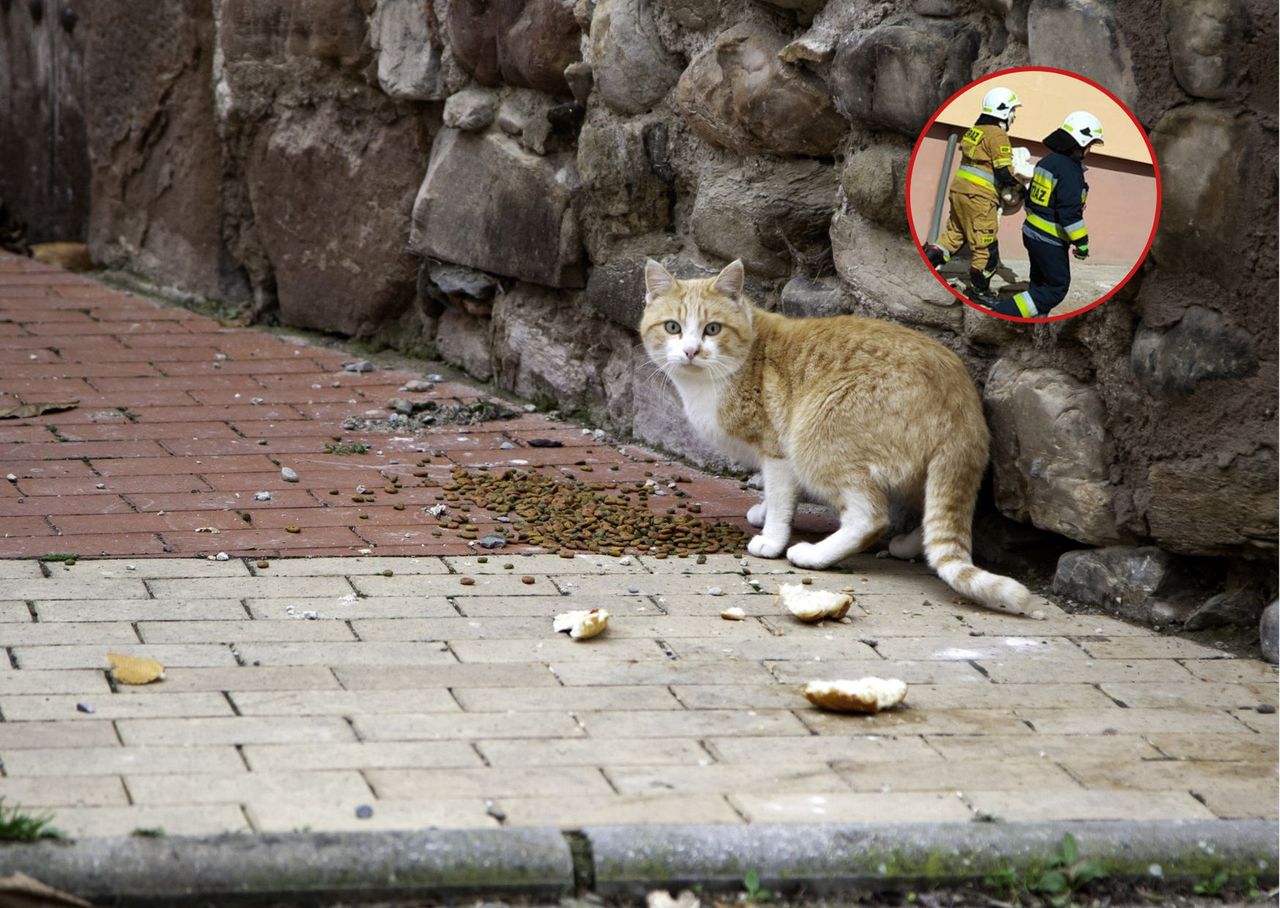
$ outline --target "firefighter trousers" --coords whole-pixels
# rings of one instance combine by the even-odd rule
[[[1053,244],[1029,237],[1023,234],[1023,243],[1029,255],[1030,271],[1028,289],[1003,300],[992,310],[1001,314],[1025,317],[1044,317],[1065,298],[1070,286],[1071,275],[1068,246]]]
[[[971,252],[971,268],[980,272],[994,271],[995,261],[988,269],[988,264],[998,231],[998,203],[995,196],[979,192],[968,192],[952,189],[949,195],[950,211],[946,229],[937,242],[952,256],[965,244],[969,245]]]

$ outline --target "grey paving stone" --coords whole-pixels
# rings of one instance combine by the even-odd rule
[[[378,667],[376,671],[360,666],[335,666],[333,672],[344,687],[351,690],[390,689],[443,686],[517,688],[558,686],[558,681],[545,664],[525,662],[521,663],[460,663],[412,666],[391,665]]]
[[[333,742],[322,744],[250,744],[241,749],[250,770],[273,772],[336,769],[361,769],[443,767],[478,767],[484,764],[476,750],[467,743],[448,741],[422,742]]]
[[[367,715],[356,717],[352,723],[361,740],[370,741],[445,740],[474,740],[504,738],[576,738],[584,736],[583,730],[568,713],[504,714],[476,713],[453,714],[415,714]]]
[[[247,617],[246,610],[239,599],[129,599],[117,600],[96,598],[88,600],[35,600],[34,606],[41,622],[155,621],[224,620],[242,620]]]
[[[568,739],[479,740],[476,746],[492,766],[561,766],[565,767],[670,764],[696,765],[712,762],[712,758],[697,740],[674,738],[646,740],[638,745],[619,746],[617,740]]]
[[[609,796],[615,792],[599,770],[589,769],[573,773],[567,784],[565,771],[558,767],[485,767],[437,769],[413,768],[390,768],[367,770],[365,776],[381,799],[427,801],[450,797],[502,798],[514,796]]]
[[[359,597],[352,595],[335,598],[245,598],[244,603],[252,618],[262,620],[297,620],[304,612],[314,615],[316,620],[329,620],[342,621],[358,619],[417,618],[456,617],[459,613],[450,601],[443,596]]]
[[[417,688],[400,690],[332,690],[248,691],[230,690],[228,695],[239,715],[252,716],[329,715],[352,716],[363,714],[450,712],[460,712],[460,706],[445,688],[424,689]]]

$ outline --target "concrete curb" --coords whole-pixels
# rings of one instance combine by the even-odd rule
[[[999,870],[1030,871],[1044,867],[1067,831],[1076,837],[1081,857],[1101,863],[1113,881],[1187,883],[1210,877],[1225,868],[1237,879],[1275,880],[1277,864],[1277,823],[1263,820],[1211,821],[1105,821],[991,824],[761,825],[745,826],[593,827],[582,830],[592,849],[595,891],[604,897],[639,898],[657,882],[673,887],[697,883],[712,889],[740,889],[744,874],[756,870],[761,886],[776,892],[822,895],[851,890],[868,891],[937,886],[976,881]]]
[[[287,897],[308,905],[351,896],[375,898],[484,894],[558,897],[574,888],[573,856],[562,834],[555,829],[498,829],[494,830],[433,830],[420,832],[306,833],[147,838],[121,837],[0,846],[0,876],[20,871],[79,897],[125,905],[140,904],[175,905],[217,899],[218,904],[243,904]]]
[[[587,888],[606,898],[639,900],[651,889],[700,884],[708,890],[739,890],[746,872],[756,870],[762,887],[785,894],[821,895],[898,890],[975,882],[1000,869],[1022,874],[1044,867],[1066,831],[1077,837],[1081,857],[1101,863],[1112,882],[1187,885],[1226,869],[1237,882],[1254,876],[1264,888],[1276,884],[1277,824],[1264,820],[1233,821],[1085,822],[1078,823],[695,826],[600,826],[567,833],[551,828],[147,838],[110,838],[0,846],[0,876],[22,871],[64,891],[121,905],[180,905],[216,899],[219,905],[262,903],[285,897],[298,904],[323,904],[337,899],[490,896],[553,898]]]

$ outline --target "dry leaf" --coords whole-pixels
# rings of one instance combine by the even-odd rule
[[[108,652],[107,657],[112,666],[112,673],[115,679],[120,683],[128,685],[144,685],[163,678],[165,669],[163,664],[156,660],[143,657],[138,657]]]
[[[30,418],[53,412],[59,412],[76,408],[78,404],[78,400],[68,402],[54,402],[35,404],[31,404],[0,408],[0,419],[17,419]]]
[[[32,258],[36,261],[63,268],[76,273],[92,270],[94,266],[86,244],[78,242],[51,242],[31,245]]]
[[[0,878],[0,906],[7,908],[55,908],[55,906],[70,906],[70,908],[92,908],[91,903],[68,893],[58,890],[43,883],[38,880],[19,872]]]

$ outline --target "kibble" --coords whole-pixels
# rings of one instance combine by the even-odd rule
[[[530,585],[535,583],[535,579],[533,576],[525,575],[521,577],[521,581],[523,584]]]
[[[515,470],[488,472],[455,468],[446,483],[422,476],[421,486],[441,488],[442,497],[464,514],[472,507],[495,513],[515,531],[508,535],[508,542],[518,541],[557,554],[565,550],[571,553],[619,554],[626,549],[648,552],[658,559],[692,553],[736,553],[745,546],[746,536],[732,524],[707,522],[684,513],[656,513],[647,507],[649,489],[611,482],[586,482]],[[446,518],[441,521],[446,530],[460,530],[461,523]],[[459,533],[467,541],[473,540],[470,526]]]
[[[460,580],[461,585],[468,586],[474,585],[476,581],[473,577],[467,576],[462,576]]]

